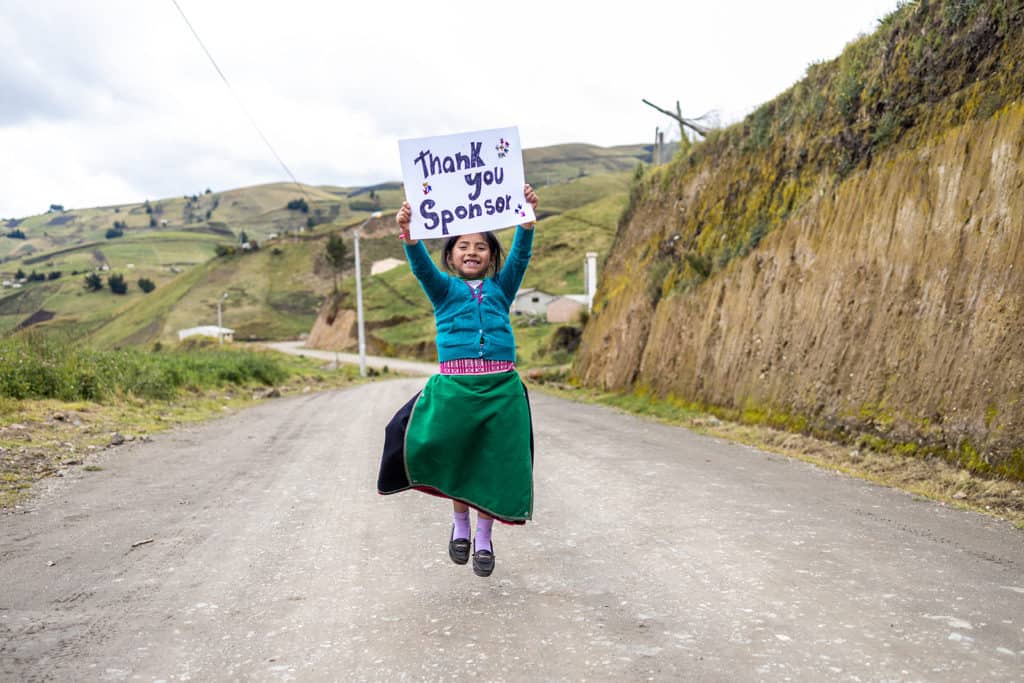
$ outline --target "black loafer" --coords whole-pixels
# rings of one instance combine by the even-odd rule
[[[456,564],[463,565],[468,562],[470,553],[470,541],[464,538],[456,539],[450,537],[448,548],[449,558]],[[452,534],[454,534],[454,525],[452,528]]]
[[[474,572],[477,576],[484,577],[490,576],[494,569],[495,565],[495,557],[493,551],[483,550],[476,550],[474,541],[473,564],[473,568]]]

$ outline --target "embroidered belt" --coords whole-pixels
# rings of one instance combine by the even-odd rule
[[[474,375],[499,373],[513,370],[515,366],[514,361],[505,361],[476,358],[467,358],[440,362],[440,375]]]

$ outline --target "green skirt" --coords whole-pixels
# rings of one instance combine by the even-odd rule
[[[507,523],[523,523],[532,517],[533,497],[532,467],[533,459],[532,423],[526,389],[516,372],[484,375],[433,375],[422,392],[396,416],[386,433],[392,443],[386,443],[378,489],[382,493],[392,493],[412,488],[460,501]],[[404,472],[397,471],[396,462],[388,463],[390,449],[392,462],[398,454],[398,432],[405,432],[400,455]],[[396,423],[404,423],[404,429],[396,429]]]

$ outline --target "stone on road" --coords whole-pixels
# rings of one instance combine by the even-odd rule
[[[14,681],[144,680],[191,681],[449,680],[470,677],[488,681],[667,680],[1012,681],[1024,673],[1024,536],[1010,525],[815,468],[810,465],[593,406],[532,394],[537,445],[535,522],[496,529],[497,570],[486,580],[447,559],[450,503],[415,492],[379,497],[374,488],[384,423],[422,384],[422,379],[403,379],[267,403],[236,415],[110,450],[101,470],[49,482],[24,513],[0,516],[0,679]]]

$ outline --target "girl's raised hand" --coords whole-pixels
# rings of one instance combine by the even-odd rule
[[[539,201],[537,196],[533,189],[529,184],[524,184],[524,193],[526,201],[530,204],[533,209],[535,216]],[[531,223],[528,227],[533,228],[536,223]]]
[[[396,222],[399,228],[399,239],[408,244],[415,244],[417,240],[410,240],[409,229],[411,218],[411,207],[407,201],[402,203],[402,206],[396,215]]]

